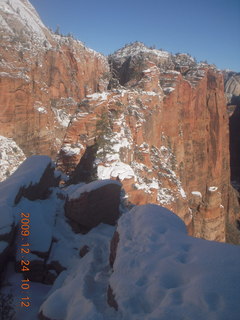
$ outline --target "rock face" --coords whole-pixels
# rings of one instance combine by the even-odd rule
[[[87,184],[87,190],[85,185],[78,188],[68,194],[65,205],[65,214],[69,219],[74,231],[84,233],[95,227],[101,223],[109,224],[112,225],[116,224],[117,220],[119,216],[119,212],[120,196],[121,184],[115,181],[103,181],[103,183],[97,181]]]
[[[177,213],[185,222],[191,234],[208,239],[226,241],[226,226],[232,225],[237,235],[236,225],[239,209],[234,193],[230,185],[229,164],[228,120],[224,94],[224,83],[222,74],[213,67],[205,64],[196,64],[192,58],[187,55],[172,56],[164,52],[149,49],[141,44],[136,43],[118,51],[110,57],[110,64],[114,78],[111,82],[111,91],[89,95],[83,102],[67,130],[59,159],[59,166],[70,174],[81,159],[85,159],[85,167],[101,179],[119,179],[127,193],[129,202],[136,204],[143,204],[148,202],[161,204]],[[202,194],[196,206],[195,193]],[[213,200],[210,190],[217,189]],[[77,182],[76,171],[73,175]]]
[[[240,188],[240,130],[239,126],[240,114],[240,73],[230,72],[224,72],[225,84],[225,93],[228,104],[229,121],[230,139],[230,149],[231,171],[231,179],[234,186],[239,192]]]
[[[224,72],[225,88],[225,90],[227,101],[230,104],[236,104],[237,100],[239,104],[240,90],[240,73],[233,72],[229,71],[231,72]]]
[[[22,240],[20,222],[21,218],[24,218],[22,206],[17,212],[18,218],[16,222],[14,218],[15,207],[23,198],[33,200],[45,199],[50,195],[49,188],[58,185],[58,180],[54,175],[54,166],[50,158],[46,156],[32,156],[25,161],[15,172],[14,174],[5,181],[0,184],[0,191],[1,195],[0,204],[0,210],[1,214],[0,221],[0,257],[2,267],[11,254],[12,256],[11,246],[17,238],[18,245]],[[50,248],[52,240],[51,236],[45,236],[45,247],[42,251],[37,244],[37,250],[33,248],[31,258],[33,262],[31,270],[32,274],[37,274],[37,276],[32,276],[29,274],[30,279],[42,279],[40,271],[41,267],[43,270],[44,261]],[[30,213],[24,213],[29,216],[29,223],[31,220],[31,230],[38,239],[34,242],[41,243],[42,234],[38,234],[41,232],[41,226],[44,226],[41,216],[37,216],[35,212],[31,212],[32,216],[30,219]],[[17,265],[22,258],[22,254],[16,256]],[[31,232],[29,236],[31,242]]]
[[[224,241],[230,232],[238,239],[238,231],[235,224],[239,217],[239,209],[235,195],[230,185],[228,117],[225,104],[223,75],[213,66],[198,63],[188,54],[179,54],[173,55],[164,51],[149,48],[138,42],[128,45],[109,56],[109,60],[70,37],[64,37],[52,33],[43,24],[32,6],[25,0],[3,0],[0,5],[2,20],[0,32],[3,36],[1,44],[0,102],[2,111],[0,117],[1,126],[0,135],[13,139],[26,155],[42,153],[55,157],[58,151],[57,159],[59,168],[71,175],[71,183],[89,182],[95,179],[118,179],[124,187],[128,204],[144,204],[148,202],[160,204],[176,212],[185,222],[191,234],[208,239]],[[228,81],[231,94],[238,92],[237,75],[234,81]],[[210,195],[209,189],[217,187],[216,195]],[[196,200],[196,193],[202,196]]]
[[[0,135],[14,140],[27,156],[34,154],[45,154],[55,156],[72,115],[82,98],[88,94],[106,89],[109,68],[105,57],[85,47],[83,43],[75,40],[71,37],[64,37],[52,33],[44,26],[36,12],[30,3],[24,0],[2,0],[0,6],[1,21],[0,30],[1,39],[0,56],[0,102],[1,110],[0,121],[1,125]]]
[[[13,139],[6,138],[2,136],[0,136],[0,165],[1,169],[0,176],[0,182],[4,180],[16,170],[21,163],[25,160],[25,156],[23,152],[18,146]]]

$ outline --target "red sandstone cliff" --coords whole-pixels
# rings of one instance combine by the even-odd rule
[[[225,241],[229,234],[233,234],[237,239],[236,219],[238,219],[238,203],[233,190],[230,185],[228,119],[224,94],[223,74],[209,65],[198,65],[187,55],[171,57],[171,55],[157,50],[150,50],[141,44],[137,43],[119,51],[110,57],[110,65],[115,66],[114,73],[118,75],[111,82],[119,85],[110,91],[99,94],[88,95],[68,128],[60,154],[59,165],[70,173],[82,158],[80,168],[95,171],[98,178],[118,178],[123,184],[128,196],[128,201],[138,205],[149,202],[161,204],[177,213],[187,224],[191,233],[197,236],[213,240]],[[74,175],[75,180],[80,172],[76,171]],[[125,81],[121,78],[124,73],[126,76]],[[99,125],[103,130],[99,134]],[[128,69],[125,65],[128,60]],[[92,167],[88,162],[93,162]]]
[[[0,122],[0,135],[13,138],[27,156],[34,154],[47,154],[55,156],[60,144],[69,121],[78,104],[85,95],[97,91],[105,90],[107,85],[106,79],[109,68],[105,57],[98,53],[85,47],[84,44],[69,37],[64,37],[51,33],[42,23],[36,12],[29,2],[25,0],[2,0],[0,6],[1,19],[0,30],[1,39],[0,52],[0,105],[1,109]]]

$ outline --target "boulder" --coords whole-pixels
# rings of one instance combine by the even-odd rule
[[[196,319],[196,314],[200,315],[200,319],[210,319],[214,313],[215,318],[237,319],[239,314],[239,303],[240,291],[236,284],[240,279],[239,275],[240,247],[218,242],[199,239],[187,235],[186,228],[183,222],[172,212],[162,207],[148,204],[141,206],[136,206],[128,212],[122,215],[118,221],[117,231],[119,238],[114,265],[108,284],[108,304],[117,310],[123,319],[183,319],[187,316],[191,319]],[[220,202],[220,196],[216,187],[212,186],[208,189],[209,208],[215,208]],[[209,309],[213,304],[213,299],[221,302],[221,308]],[[227,277],[222,275],[226,273]]]
[[[103,223],[114,225],[119,217],[119,211],[120,197],[121,185],[118,181],[105,180],[97,181],[84,185],[81,184],[77,189],[72,192],[69,192],[65,205],[65,214],[66,216],[72,224],[74,231],[84,233],[97,226],[98,224]]]

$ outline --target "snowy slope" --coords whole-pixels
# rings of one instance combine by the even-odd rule
[[[13,212],[13,208],[15,204],[15,199],[20,189],[24,187],[26,188],[39,182],[45,170],[48,165],[52,165],[51,159],[47,156],[32,156],[19,166],[19,168],[6,180],[0,183],[0,234],[5,234],[9,232],[14,221]]]
[[[144,43],[140,42],[135,42],[135,43],[127,45],[124,47],[118,50],[113,54],[115,58],[119,58],[120,59],[124,57],[126,57],[138,55],[142,53],[152,54],[157,56],[161,58],[168,58],[172,55],[169,52],[161,50],[153,49],[148,48]]]
[[[19,166],[19,168],[5,181],[0,184],[1,196],[1,200],[4,199],[9,205],[13,205],[16,196],[21,187],[25,187],[26,188],[39,182],[42,176],[48,165],[54,166],[51,159],[47,156],[31,156]]]
[[[147,205],[134,208],[122,216],[117,229],[120,235],[120,240],[112,275],[109,268],[109,244],[114,228],[103,225],[94,229],[87,236],[81,236],[83,242],[84,237],[88,243],[90,238],[92,243],[90,252],[80,260],[75,259],[75,264],[57,280],[47,299],[41,307],[44,315],[52,319],[60,320],[91,319],[111,320],[115,319],[128,320],[142,319],[147,320],[170,320],[188,319],[201,320],[225,319],[237,320],[240,309],[239,301],[240,293],[238,286],[239,281],[240,247],[192,238],[187,236],[185,227],[182,221],[170,211],[154,205]],[[115,311],[107,305],[107,289],[109,282],[113,290],[119,309]]]
[[[120,219],[117,230],[120,236],[120,240],[110,282],[123,319],[168,320],[190,319],[199,320],[224,320],[228,319],[235,320],[239,319],[240,309],[240,291],[239,287],[240,279],[239,269],[240,261],[240,247],[189,237],[186,233],[185,227],[182,221],[168,210],[154,205],[146,205],[134,208]]]
[[[45,284],[32,282],[28,293],[31,300],[31,307],[27,310],[19,307],[19,301],[22,296],[20,285],[23,275],[15,273],[13,266],[9,264],[1,292],[13,294],[16,311],[16,320],[37,320],[39,312],[50,319],[61,320],[170,320],[188,319],[193,320],[237,320],[240,313],[239,267],[240,263],[240,247],[193,238],[187,235],[184,223],[175,215],[167,209],[154,205],[135,206],[131,211],[124,212],[118,222],[117,230],[120,240],[118,244],[116,257],[112,270],[109,263],[110,245],[116,227],[101,224],[84,235],[73,232],[64,214],[65,194],[74,196],[86,190],[91,190],[109,181],[97,181],[89,184],[73,185],[63,189],[55,188],[48,199],[32,201],[23,198],[14,208],[11,203],[14,199],[15,188],[39,181],[45,167],[52,162],[48,157],[33,157],[23,163],[17,171],[5,182],[1,184],[1,204],[5,204],[4,213],[7,220],[7,209],[11,210],[10,218],[17,224],[20,218],[18,212],[29,212],[31,217],[31,235],[28,239],[31,251],[47,254],[45,262],[48,266],[57,261],[65,270],[60,273],[52,287]],[[108,288],[110,284],[118,306],[118,312],[108,305]],[[22,239],[16,237],[17,260],[21,259],[19,248]],[[30,254],[24,259],[43,261],[35,254]],[[82,257],[79,253],[84,246],[88,246],[88,252]],[[6,243],[1,242],[1,249],[6,248]]]
[[[44,40],[46,39],[45,33],[46,29],[36,11],[29,1],[25,0],[1,0],[0,5],[1,19],[0,17],[1,26],[6,28],[11,34],[15,34],[17,30],[13,27],[19,26],[21,30],[24,26],[26,33],[26,30]]]
[[[25,159],[25,156],[23,152],[15,142],[13,139],[8,138],[1,136],[0,137],[0,182],[4,180],[16,170],[19,166]]]

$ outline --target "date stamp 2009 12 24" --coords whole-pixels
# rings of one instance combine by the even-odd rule
[[[21,270],[23,273],[25,279],[25,273],[30,271],[30,260],[27,259],[27,255],[30,254],[30,250],[29,246],[28,238],[30,234],[30,213],[21,213],[20,228],[20,237],[21,241],[22,241],[19,249],[20,251],[21,261],[20,259]],[[30,280],[26,278],[26,279],[21,280],[21,285],[22,293],[25,295],[21,297],[20,302],[21,307],[25,307],[27,308],[31,305],[30,298],[28,294],[30,287]]]

